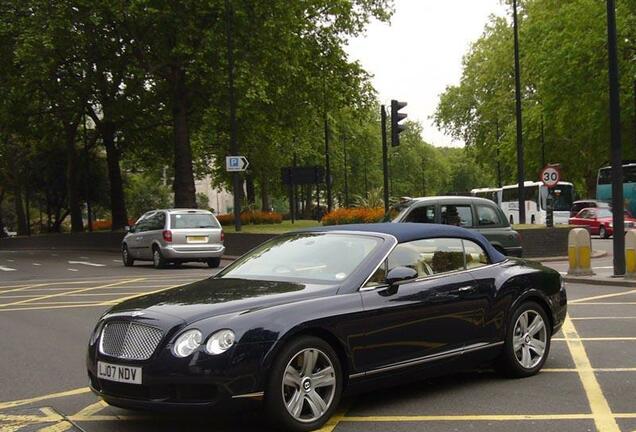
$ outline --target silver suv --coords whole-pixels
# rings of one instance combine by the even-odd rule
[[[141,216],[129,230],[122,242],[122,259],[125,266],[132,266],[135,260],[146,261],[152,261],[155,268],[163,268],[169,263],[180,264],[184,262],[194,261],[205,262],[212,268],[218,267],[225,248],[223,244],[224,234],[219,222],[211,212],[205,210],[187,209],[171,209],[167,210],[156,210],[150,211]]]

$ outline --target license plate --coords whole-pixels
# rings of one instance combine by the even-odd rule
[[[207,243],[208,241],[208,237],[206,236],[187,236],[186,239],[187,243]]]
[[[112,364],[99,361],[97,364],[97,374],[98,378],[117,382],[133,384],[142,384],[142,368],[138,367],[134,367]]]

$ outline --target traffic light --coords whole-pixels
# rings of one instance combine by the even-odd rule
[[[391,100],[391,146],[399,146],[399,135],[404,129],[405,131],[405,126],[398,123],[407,117],[407,114],[403,113],[399,113],[399,110],[407,106],[407,102],[400,102],[396,100]]]

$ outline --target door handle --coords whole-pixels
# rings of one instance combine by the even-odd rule
[[[477,288],[473,285],[467,285],[469,286],[464,286],[457,289],[457,292],[462,293],[467,293],[474,292],[476,289]]]

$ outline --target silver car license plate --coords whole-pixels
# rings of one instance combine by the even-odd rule
[[[206,236],[186,236],[186,239],[187,243],[207,243],[208,241],[208,237]]]
[[[98,361],[97,366],[97,374],[98,378],[117,382],[133,384],[142,384],[142,368],[107,363]]]

